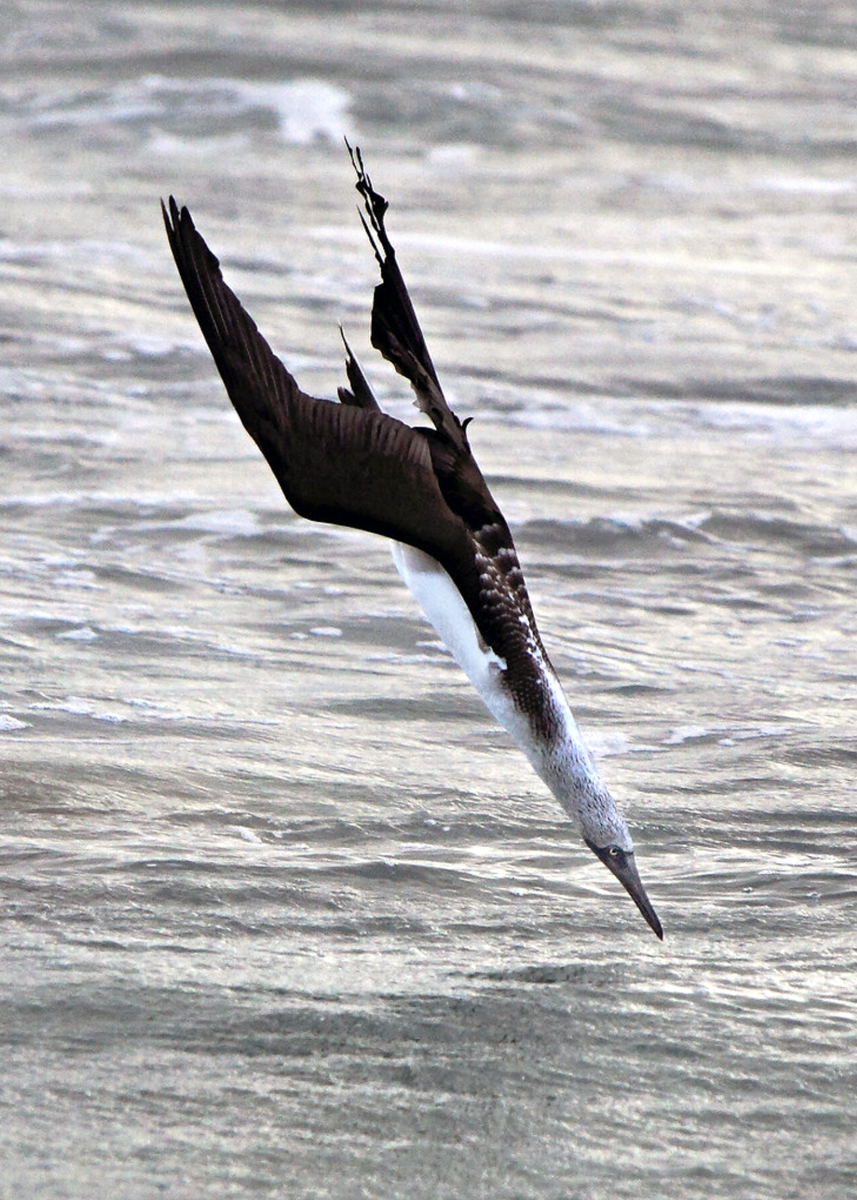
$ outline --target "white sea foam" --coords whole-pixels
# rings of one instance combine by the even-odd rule
[[[6,714],[0,714],[0,732],[16,732],[30,727],[29,723]]]
[[[98,633],[89,626],[84,626],[61,633],[57,634],[58,638],[66,640],[84,642],[91,642],[97,640],[99,636]]]
[[[828,178],[809,176],[780,176],[765,177],[759,181],[759,187],[766,191],[818,195],[829,195],[834,196],[847,194],[853,191],[857,185],[852,178]]]
[[[349,112],[352,97],[341,87],[321,79],[304,79],[263,82],[239,78],[178,79],[154,74],[122,82],[101,93],[76,93],[63,88],[43,89],[25,106],[30,126],[42,128],[149,122],[157,129],[150,145],[168,152],[193,139],[186,133],[175,140],[157,128],[158,122],[169,123],[182,108],[209,119],[224,118],[257,110],[272,112],[283,140],[295,144],[308,144],[320,138],[340,141],[343,135],[354,132]]]
[[[234,85],[237,95],[249,107],[265,107],[274,112],[278,118],[280,133],[285,141],[296,144],[308,144],[321,138],[339,143],[344,135],[353,131],[348,112],[352,99],[345,90],[326,81],[307,79],[273,84],[262,84],[236,80]]]

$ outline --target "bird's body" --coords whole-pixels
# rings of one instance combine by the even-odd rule
[[[537,677],[541,694],[536,709],[529,708],[528,697],[517,696],[506,660],[485,643],[447,572],[428,554],[394,542],[393,559],[403,579],[426,616],[493,716],[508,732],[572,818],[580,825],[579,804],[597,796],[600,781],[595,767],[583,741],[565,695],[534,630],[529,628],[524,617],[518,618],[528,643],[527,653]],[[612,842],[622,835],[618,827],[604,831]]]
[[[663,930],[637,874],[630,835],[585,746],[564,693],[541,642],[511,533],[472,455],[465,428],[446,403],[385,228],[386,201],[372,188],[358,151],[352,155],[366,212],[364,223],[381,270],[372,312],[372,343],[413,386],[418,407],[430,417],[434,428],[410,427],[382,412],[346,342],[346,368],[350,387],[339,389],[339,404],[307,396],[272,351],[221,275],[218,263],[195,228],[189,213],[171,201],[164,215],[171,247],[190,302],[237,412],[268,461],[292,507],[303,516],[376,532],[392,540],[395,565],[422,609],[493,715],[508,731],[579,828],[587,845],[619,879],[659,938]]]

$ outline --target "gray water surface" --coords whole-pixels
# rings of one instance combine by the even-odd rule
[[[2,319],[0,478],[0,797],[2,801],[0,1196],[13,1198],[290,1197],[542,1200],[835,1200],[857,1194],[854,820],[857,534],[855,21],[848,5],[530,3],[337,5],[21,3],[0,16],[0,315]],[[440,375],[515,535],[546,644],[592,748],[634,831],[641,872],[667,932],[659,945],[422,622],[379,539],[299,521],[237,422],[186,304],[160,225],[159,196],[186,202],[263,331],[310,391],[329,396],[343,380],[340,322],[389,410],[416,420],[403,384],[367,346],[374,265],[357,218],[344,133],[361,144],[377,187],[392,200],[389,225]]]

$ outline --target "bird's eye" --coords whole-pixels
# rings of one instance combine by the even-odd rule
[[[616,859],[623,857],[624,853],[620,847],[614,845],[609,847],[608,853],[611,858]]]

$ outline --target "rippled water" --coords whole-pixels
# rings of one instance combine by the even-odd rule
[[[3,867],[1,1196],[18,1197],[282,1196],[835,1200],[855,1192],[855,762],[857,511],[854,111],[857,23],[845,5],[578,3],[337,6],[21,3],[0,17],[2,390],[0,592]],[[379,540],[297,520],[232,413],[184,300],[160,227],[159,196],[187,202],[261,326],[310,390],[329,395],[342,380],[341,321],[379,394],[397,415],[412,414],[400,382],[365,346],[374,267],[359,225],[343,133],[360,141],[377,185],[393,202],[389,223],[440,373],[515,533],[546,643],[611,787],[624,799],[646,885],[667,929],[659,945],[419,619]]]

